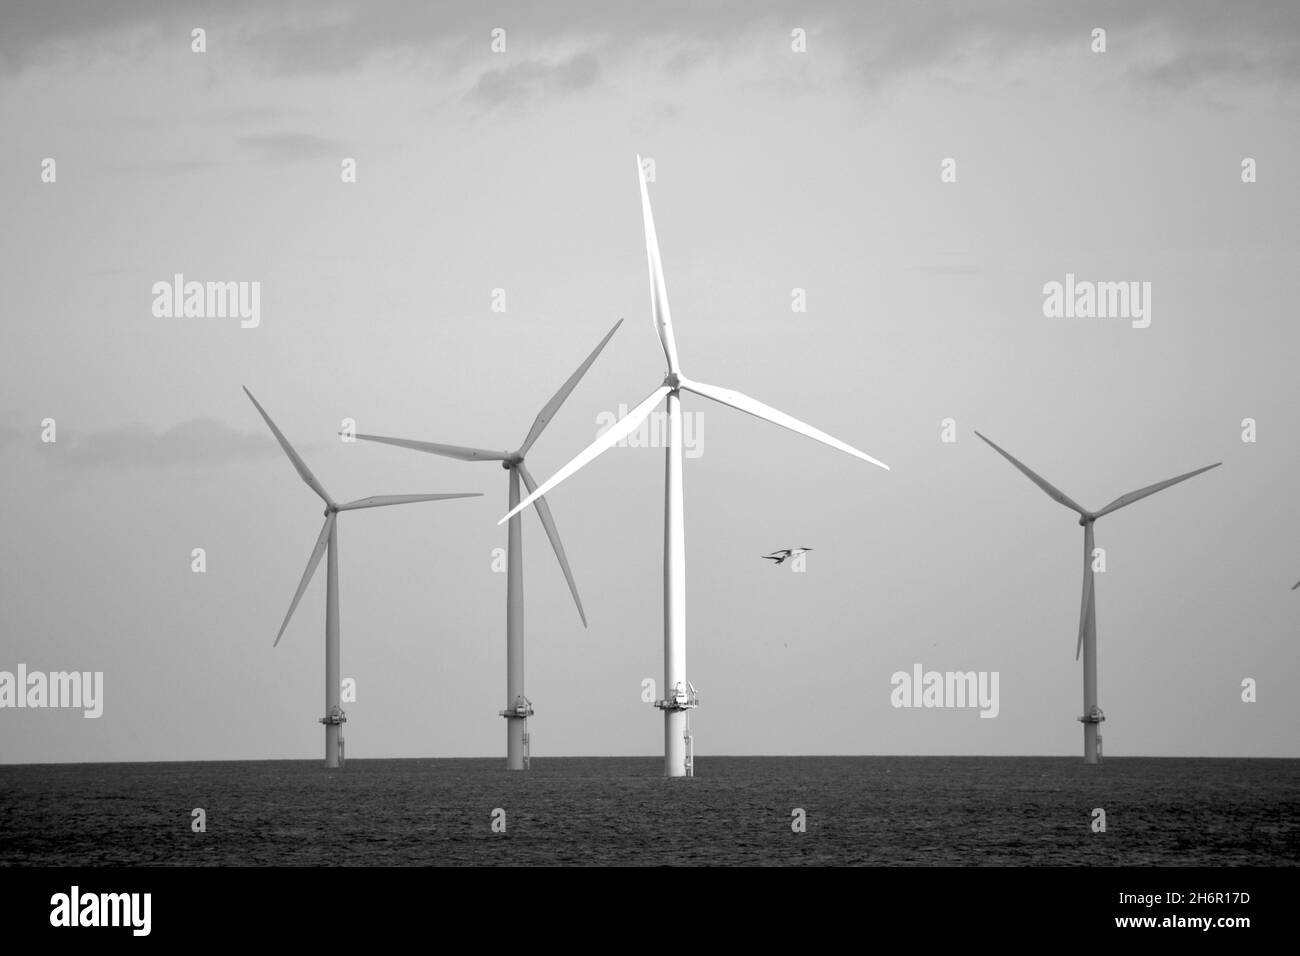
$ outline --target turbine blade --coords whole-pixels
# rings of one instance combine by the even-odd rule
[[[889,466],[830,435],[765,404],[735,391],[692,381],[682,380],[680,384],[682,388],[788,429],[847,453],[889,471]]]
[[[525,455],[584,375],[624,320],[620,318],[585,360],[544,407],[538,415],[518,452],[521,456]]]
[[[650,281],[653,321],[671,373],[679,372],[678,359],[656,231],[640,156],[636,157],[642,207]]]
[[[1078,513],[1082,516],[1087,516],[1087,511],[1044,479],[976,430],[975,434],[1011,463],[1053,499]]]
[[[1162,482],[1122,495],[1106,506],[1097,513],[1098,518],[1171,486],[1219,466],[1221,462],[1210,465]]]
[[[666,395],[673,390],[670,386],[662,385],[621,419],[608,429],[590,445],[499,520],[497,524],[502,524],[580,469],[636,429]]]
[[[488,460],[486,461],[504,460],[510,457],[510,452],[487,450],[464,446],[458,446],[358,433],[355,437],[362,440],[388,444],[451,458],[469,461]]]
[[[273,646],[277,646],[301,598],[312,578],[326,550],[331,530],[336,519],[336,515],[332,513],[327,516],[317,541],[310,556],[306,569],[296,591]]]
[[[583,606],[550,509],[545,497],[538,497],[534,504],[560,565],[576,605],[585,628],[587,623]],[[535,492],[537,487],[536,483],[522,462],[516,466],[529,493]]]
[[[1092,524],[1085,524],[1083,584],[1078,639],[1076,649],[1076,661],[1079,659],[1085,635],[1089,624],[1090,618],[1095,608],[1094,575],[1092,568],[1092,553],[1094,549],[1094,541]]]
[[[1291,590],[1293,590],[1300,589],[1300,582],[1297,582],[1297,584],[1293,586]]]
[[[326,491],[264,409],[245,386],[243,389],[269,427],[304,482],[324,501],[328,504],[333,503]]]
[[[344,511],[428,501],[482,496],[482,493],[443,493],[441,494],[395,495],[373,496],[338,505],[338,511]]]

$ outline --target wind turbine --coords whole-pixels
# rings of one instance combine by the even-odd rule
[[[507,770],[526,770],[530,763],[527,718],[533,714],[532,702],[525,696],[524,677],[525,668],[521,533],[522,516],[515,515],[509,525],[507,543],[507,694],[506,709],[499,712],[507,721]],[[624,320],[619,319],[594,350],[538,414],[522,445],[515,451],[498,451],[362,434],[356,438],[384,443],[466,461],[500,461],[509,474],[508,502],[511,509],[520,503],[520,479],[531,493],[537,486],[524,464],[524,457]],[[584,626],[588,623],[548,502],[540,497],[534,504],[566,579]]]
[[[997,445],[977,431],[977,435],[1039,487],[1054,500],[1079,514],[1079,523],[1084,529],[1084,554],[1083,585],[1078,639],[1076,647],[1076,661],[1083,654],[1083,701],[1084,715],[1078,718],[1084,725],[1084,763],[1097,764],[1101,756],[1101,738],[1099,725],[1106,718],[1097,703],[1097,662],[1094,577],[1093,562],[1094,543],[1093,524],[1100,518],[1134,502],[1219,466],[1221,462],[1124,494],[1096,512],[1086,510]]]
[[[481,496],[481,493],[466,493],[375,496],[340,504],[332,499],[250,391],[245,387],[245,392],[269,427],[300,476],[325,504],[325,520],[301,580],[273,645],[277,646],[324,553],[328,550],[327,573],[325,683],[326,716],[320,719],[326,730],[326,767],[336,769],[344,759],[341,726],[347,719],[340,705],[340,656],[338,590],[338,551],[336,517],[339,512],[368,508],[436,500]]]
[[[640,157],[636,157],[648,261],[653,322],[667,361],[667,375],[658,388],[507,514],[497,524],[503,523],[635,430],[663,400],[667,402],[668,440],[665,455],[664,621],[664,698],[654,702],[664,713],[665,774],[670,777],[693,776],[693,746],[686,712],[698,705],[698,694],[686,675],[686,621],[684,597],[686,578],[684,536],[682,426],[679,392],[683,389],[781,426],[888,470],[888,466],[823,432],[738,392],[694,381],[681,376],[655,228]]]

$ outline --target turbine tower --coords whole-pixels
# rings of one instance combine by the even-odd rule
[[[636,157],[647,252],[653,322],[667,362],[667,375],[658,388],[507,514],[498,524],[507,520],[635,430],[663,400],[667,405],[668,440],[665,452],[664,623],[664,697],[654,703],[664,714],[665,773],[668,777],[693,776],[693,748],[687,712],[698,705],[698,694],[687,678],[686,659],[685,566],[682,431],[680,391],[685,390],[774,423],[888,470],[888,466],[827,434],[741,393],[687,379],[680,371],[656,233],[640,156]]]
[[[1097,662],[1094,573],[1093,566],[1094,539],[1093,526],[1096,520],[1141,499],[1219,466],[1221,462],[1124,494],[1096,512],[1086,510],[986,437],[976,431],[977,435],[1039,487],[1054,500],[1079,514],[1079,523],[1084,529],[1084,563],[1079,632],[1076,648],[1076,661],[1083,655],[1083,715],[1077,719],[1084,725],[1084,763],[1097,764],[1102,755],[1100,724],[1106,718],[1097,703]]]
[[[507,542],[507,594],[506,617],[507,645],[507,688],[506,709],[498,713],[507,719],[507,770],[527,770],[531,761],[527,718],[533,714],[532,704],[525,694],[524,621],[521,536],[522,516],[517,514],[510,521]],[[526,454],[622,323],[620,318],[594,350],[538,414],[522,445],[515,451],[497,451],[363,434],[355,437],[467,461],[500,461],[509,474],[508,506],[513,509],[520,501],[520,479],[531,493],[537,486],[524,464]],[[564,574],[584,627],[588,625],[576,585],[548,504],[543,497],[535,502],[537,512]]]
[[[328,550],[326,612],[325,692],[326,716],[320,719],[326,731],[325,755],[327,768],[339,768],[344,760],[342,729],[346,717],[340,705],[340,654],[338,592],[338,551],[336,517],[339,512],[416,502],[481,496],[481,493],[465,493],[375,496],[340,504],[332,499],[250,391],[245,387],[245,392],[269,427],[300,476],[325,504],[325,520],[301,580],[273,645],[277,646],[324,553]]]

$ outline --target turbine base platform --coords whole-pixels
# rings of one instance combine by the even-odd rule
[[[318,722],[327,725],[339,725],[346,723],[347,719],[345,714],[340,708],[325,717],[319,718]]]
[[[1087,715],[1078,717],[1077,720],[1086,724],[1099,724],[1106,719],[1103,712],[1098,708],[1094,707],[1091,713]]]
[[[509,719],[526,719],[534,714],[534,710],[532,706],[531,701],[526,698],[520,697],[516,706],[512,709],[499,711],[499,716]]]
[[[699,706],[699,696],[694,687],[688,683],[689,691],[680,690],[680,684],[672,696],[654,701],[654,707],[666,711],[690,710]]]

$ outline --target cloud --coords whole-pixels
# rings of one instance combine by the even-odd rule
[[[972,4],[959,0],[931,0],[922,4],[896,0],[882,5],[847,6],[835,13],[822,6],[824,33],[846,53],[853,50],[859,76],[869,87],[912,73],[948,68],[956,71],[975,63],[993,70],[1017,57],[1056,49],[1089,50],[1094,27],[1107,30],[1108,53],[1131,65],[1125,74],[1132,83],[1171,90],[1184,88],[1204,79],[1300,83],[1300,5],[1290,0],[1247,0],[1229,5],[1211,0],[1147,0],[1141,3],[1111,2],[1070,5],[1011,0]]]
[[[1154,63],[1145,64],[1132,70],[1132,75],[1138,82],[1175,92],[1184,91],[1202,83],[1225,80],[1252,83],[1294,83],[1300,76],[1300,47],[1284,46],[1271,48],[1261,45],[1248,50],[1203,45],[1190,47]]]
[[[60,438],[58,445],[68,444],[61,454],[51,457],[67,466],[86,468],[154,468],[216,466],[238,461],[259,460],[278,456],[280,452],[274,441],[264,434],[239,432],[219,421],[209,418],[195,418],[158,433],[142,425],[134,424]]]
[[[508,31],[511,64],[479,73],[471,94],[482,102],[501,103],[522,95],[538,80],[554,91],[585,89],[595,81],[597,60],[609,69],[639,58],[668,74],[683,67],[695,48],[706,51],[706,62],[731,54],[778,48],[794,25],[809,30],[809,57],[830,50],[869,87],[913,73],[951,67],[1000,68],[1015,56],[1067,45],[1086,50],[1092,27],[1106,27],[1112,53],[1145,64],[1118,75],[1155,88],[1182,88],[1204,79],[1300,82],[1300,5],[1293,0],[1102,0],[1084,5],[1021,0],[883,0],[866,5],[858,0],[809,0],[795,8],[775,0],[661,0],[655,4],[593,0],[506,0],[492,5],[489,19],[480,5],[466,0],[345,0],[328,4],[288,0],[269,6],[252,0],[229,0],[216,9],[203,0],[116,0],[108,4],[69,0],[6,0],[5,27],[0,33],[0,70],[12,72],[62,54],[82,60],[97,53],[139,55],[144,48],[186,40],[196,24],[208,29],[210,53],[288,75],[348,74],[380,60],[455,73],[480,70],[489,58],[490,28],[500,25]],[[543,57],[577,44],[587,53],[556,67]]]
[[[525,101],[535,95],[572,93],[591,87],[598,79],[599,65],[595,55],[583,52],[555,65],[534,59],[525,60],[483,73],[466,97],[491,105]]]
[[[259,159],[268,162],[292,162],[300,160],[341,155],[347,151],[336,141],[307,133],[269,133],[243,136],[239,138],[240,144],[254,151]]]

